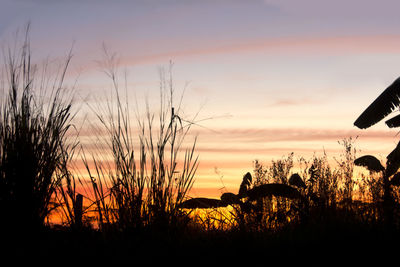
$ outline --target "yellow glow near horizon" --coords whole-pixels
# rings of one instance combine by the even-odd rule
[[[124,98],[132,109],[132,118],[145,114],[147,100],[152,112],[158,112],[160,88],[159,69],[168,68],[168,62],[173,61],[173,87],[177,106],[183,91],[181,117],[188,120],[195,118],[196,123],[192,128],[184,147],[189,147],[194,137],[198,136],[196,149],[200,164],[190,196],[218,197],[223,190],[234,191],[238,189],[244,173],[252,171],[256,159],[266,166],[272,161],[294,152],[295,158],[303,157],[307,159],[327,153],[330,163],[335,164],[333,157],[340,157],[342,147],[336,142],[349,137],[359,137],[355,145],[360,150],[358,155],[373,154],[385,164],[385,159],[398,142],[398,130],[387,128],[382,122],[366,130],[359,130],[352,125],[355,119],[400,73],[400,41],[398,13],[400,2],[360,1],[289,1],[285,0],[225,1],[103,1],[59,1],[55,4],[48,1],[15,1],[5,0],[0,11],[0,43],[6,47],[14,37],[13,33],[27,21],[31,21],[32,62],[39,62],[48,57],[63,58],[73,43],[73,57],[65,81],[67,93],[72,87],[76,93],[75,104],[78,111],[74,126],[79,130],[79,140],[88,156],[93,150],[100,159],[112,164],[112,158],[107,147],[99,148],[95,142],[108,138],[106,131],[92,127],[98,120],[89,105],[102,111],[107,105],[107,99],[114,93],[112,80],[105,73],[101,63],[104,58],[103,45],[116,54],[118,80],[121,91],[126,89],[128,97]],[[79,175],[86,178],[85,170],[78,158]],[[132,134],[136,137],[138,132],[135,120],[132,124]]]

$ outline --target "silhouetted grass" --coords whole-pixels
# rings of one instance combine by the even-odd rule
[[[31,55],[29,39],[29,25],[26,30],[25,37],[22,44],[16,43],[15,47],[11,47],[4,53],[4,60],[3,95],[1,99],[0,134],[0,208],[2,216],[1,223],[2,230],[9,229],[29,228],[36,229],[44,226],[45,221],[49,214],[58,204],[53,202],[53,195],[56,189],[57,182],[54,176],[55,171],[60,165],[66,146],[66,134],[71,125],[72,116],[71,111],[71,99],[63,90],[63,82],[71,57],[70,53],[55,79],[50,78],[48,71],[49,66],[47,62],[41,69],[36,65],[31,65]]]
[[[101,229],[128,230],[135,230],[147,227],[157,228],[167,230],[177,227],[187,219],[187,215],[179,207],[186,197],[193,184],[198,162],[195,152],[196,139],[187,150],[183,147],[188,133],[193,123],[180,117],[180,102],[174,107],[174,90],[171,77],[168,81],[163,77],[160,83],[160,111],[158,115],[154,114],[146,104],[145,118],[140,117],[138,110],[136,118],[138,131],[134,131],[128,102],[123,102],[120,93],[116,70],[110,67],[105,70],[112,81],[115,98],[108,100],[107,107],[95,112],[100,123],[106,131],[108,138],[105,142],[113,159],[113,164],[108,166],[96,158],[96,154],[92,154],[92,166],[85,157],[83,160],[91,181],[94,196],[98,222]],[[106,53],[107,66],[114,66],[114,58]]]

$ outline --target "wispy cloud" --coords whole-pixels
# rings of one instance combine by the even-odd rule
[[[247,146],[250,150],[254,149],[262,151],[266,151],[270,149],[282,149],[289,148],[296,151],[296,146],[300,147],[303,143],[326,144],[335,144],[345,138],[354,137],[358,137],[362,142],[391,143],[396,139],[396,134],[394,131],[374,130],[363,131],[355,128],[347,129],[334,129],[312,128],[225,128],[213,133],[204,131],[199,133],[201,139],[204,143],[204,150],[207,150],[207,145],[210,151],[221,151],[225,150],[234,152],[245,151]],[[320,149],[314,146],[310,146],[309,150]],[[211,147],[214,142],[220,145]],[[225,144],[230,144],[230,148],[226,148]],[[260,147],[269,143],[269,147]],[[198,148],[201,149],[201,143]],[[279,145],[273,145],[274,143]],[[233,144],[239,144],[236,146]],[[259,146],[256,148],[253,146]]]
[[[307,105],[312,104],[321,103],[321,102],[315,99],[307,98],[296,99],[290,98],[280,98],[270,104],[266,105],[269,107],[279,107],[292,106]]]
[[[316,54],[320,53],[327,54],[340,54],[389,53],[396,53],[400,52],[400,35],[373,35],[351,36],[343,35],[345,36],[323,37],[325,36],[309,37],[296,36],[288,37],[281,37],[253,40],[232,44],[194,46],[194,47],[187,49],[180,47],[176,50],[166,51],[150,54],[143,54],[124,57],[120,63],[130,65],[163,62],[172,58],[174,59],[201,56],[208,56],[227,54],[249,53],[260,52],[274,54],[278,53],[291,54]]]

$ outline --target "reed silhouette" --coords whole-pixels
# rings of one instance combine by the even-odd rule
[[[0,124],[0,208],[2,212],[1,228],[31,228],[36,229],[44,226],[45,220],[49,214],[57,205],[52,198],[55,191],[57,182],[54,178],[54,174],[60,163],[67,146],[66,139],[66,134],[71,125],[71,100],[68,95],[63,93],[63,82],[71,57],[70,53],[67,58],[58,75],[50,81],[46,74],[48,65],[43,66],[43,77],[39,76],[37,66],[31,65],[31,55],[29,39],[29,24],[26,30],[24,39],[20,47],[9,49],[4,56],[5,62],[5,81],[3,91],[9,93],[2,98]],[[48,90],[44,96],[44,91],[38,92],[40,90]],[[50,82],[51,86],[47,87]]]

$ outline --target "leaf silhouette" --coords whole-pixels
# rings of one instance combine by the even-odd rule
[[[288,185],[275,183],[270,183],[272,184],[265,184],[258,186],[254,187],[251,189],[247,191],[247,195],[249,198],[249,200],[255,200],[261,198],[270,196],[283,197],[293,199],[298,199],[302,198],[302,196],[298,190]]]
[[[388,127],[392,128],[399,127],[400,125],[400,115],[398,115],[390,119],[385,122]]]
[[[306,185],[298,173],[294,173],[294,175],[293,173],[289,179],[289,184],[300,188],[306,188]]]
[[[366,167],[369,171],[378,172],[383,171],[384,169],[384,168],[379,160],[375,157],[371,155],[366,155],[358,158],[354,161],[355,165],[360,166]]]
[[[239,196],[245,196],[252,182],[252,177],[250,173],[248,171],[244,176],[239,189]]]
[[[394,82],[381,93],[367,108],[357,119],[353,124],[359,128],[365,129],[375,124],[384,118],[391,113],[394,109],[400,105],[400,78],[397,78]]]
[[[396,173],[400,166],[400,142],[399,142],[396,147],[387,157],[386,176],[389,177],[395,173]]]
[[[180,208],[189,209],[203,209],[212,208],[225,207],[228,205],[223,203],[222,202],[222,201],[218,199],[214,199],[208,198],[198,197],[200,198],[193,198],[185,201],[181,203]]]
[[[220,198],[221,198],[221,202],[224,204],[229,205],[235,204],[239,204],[240,202],[238,195],[237,195],[233,193],[227,192],[229,193],[223,193]]]

